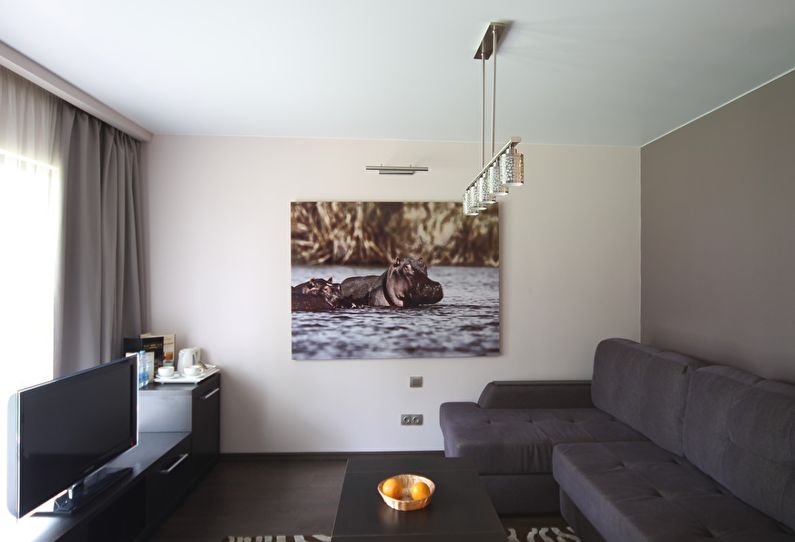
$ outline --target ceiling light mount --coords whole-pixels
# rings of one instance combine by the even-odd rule
[[[412,175],[416,172],[425,172],[429,171],[429,167],[419,166],[412,166],[414,165],[404,166],[378,165],[380,166],[367,166],[364,168],[368,171],[377,171],[381,175]]]
[[[474,59],[479,60],[489,60],[494,52],[501,42],[502,37],[510,24],[506,22],[492,22],[487,26],[481,39],[475,51]],[[493,38],[496,33],[496,40]]]

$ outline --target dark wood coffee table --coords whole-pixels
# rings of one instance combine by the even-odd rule
[[[505,531],[486,492],[485,488],[471,462],[463,458],[446,458],[439,456],[399,456],[395,457],[355,457],[348,460],[339,504],[332,534],[332,542],[430,542],[434,541],[489,542],[506,542]],[[378,493],[377,486],[380,481],[396,474],[420,474],[436,482],[436,490],[429,506],[421,510],[401,512],[387,506]]]

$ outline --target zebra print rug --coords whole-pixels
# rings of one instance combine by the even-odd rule
[[[533,527],[522,529],[506,527],[506,542],[581,542],[570,527]],[[331,542],[331,536],[320,534],[311,535],[270,535],[248,536],[227,536],[220,542]]]

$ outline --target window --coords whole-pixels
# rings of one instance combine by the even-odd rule
[[[53,377],[53,350],[55,286],[61,211],[61,183],[59,171],[56,167],[29,159],[0,149],[0,270],[0,350],[2,373],[0,380],[0,399],[5,407],[11,394],[18,389],[48,380]],[[14,518],[3,510],[0,514],[0,532]],[[4,414],[0,419],[0,437],[4,442],[7,434],[7,418]],[[0,488],[6,488],[6,468],[0,468]],[[7,448],[3,441],[0,455],[4,460]]]

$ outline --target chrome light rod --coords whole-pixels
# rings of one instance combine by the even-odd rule
[[[389,166],[382,165],[378,166],[366,166],[366,171],[378,171],[382,175],[412,175],[416,172],[425,172],[429,171],[429,167],[417,166]]]
[[[509,149],[509,148],[514,147],[521,142],[521,138],[516,136],[510,138],[508,142],[499,150],[497,151],[474,178],[467,186],[466,190],[473,186],[478,180],[488,169],[492,165],[498,160],[499,156]]]

